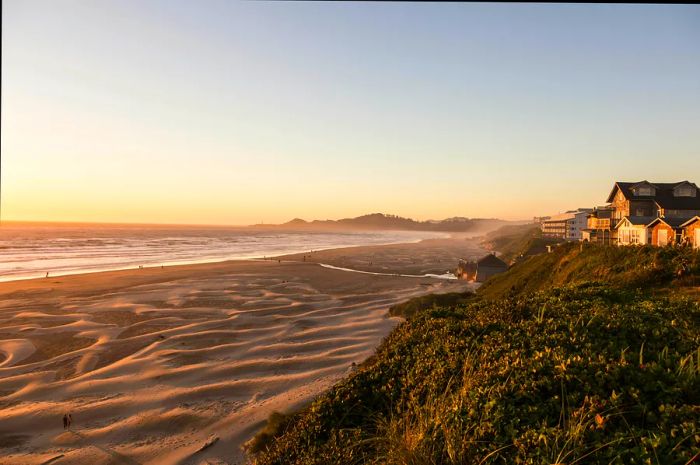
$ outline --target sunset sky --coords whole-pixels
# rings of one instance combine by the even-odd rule
[[[522,219],[603,203],[615,180],[700,181],[700,5],[601,5],[260,2],[5,0],[2,8],[2,219],[231,224],[283,222],[292,218],[341,218],[379,211],[422,219],[458,216]]]

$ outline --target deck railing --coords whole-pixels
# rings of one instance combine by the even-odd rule
[[[609,219],[589,218],[588,221],[588,229],[610,229],[611,225],[611,220]]]

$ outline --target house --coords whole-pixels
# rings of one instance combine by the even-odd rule
[[[685,222],[683,218],[656,218],[647,225],[649,233],[650,244],[661,247],[669,245],[681,244],[683,241],[683,229],[680,225]]]
[[[489,254],[477,261],[460,260],[455,274],[461,279],[473,281],[482,282],[494,275],[507,271],[508,266],[505,262],[498,258],[493,254]]]
[[[632,216],[623,218],[614,226],[617,233],[617,243],[621,245],[641,245],[651,243],[650,234],[647,225],[655,219],[653,216]]]
[[[594,207],[594,209],[588,215],[586,228],[583,229],[581,239],[584,241],[595,242],[605,244],[613,244],[613,238],[614,224],[612,224],[612,220],[614,208],[607,206]]]
[[[588,217],[588,223],[581,237],[592,242],[617,243],[622,245],[637,244],[674,244],[694,240],[694,237],[687,236],[680,225],[696,216],[700,216],[700,196],[697,185],[688,181],[682,181],[674,183],[652,183],[646,180],[638,182],[616,182],[607,199],[609,205],[595,209]]]
[[[504,272],[508,270],[508,266],[505,262],[498,258],[494,254],[490,254],[477,261],[476,266],[476,271],[475,280],[478,282],[482,282],[495,275]]]
[[[593,210],[589,208],[579,208],[574,214],[573,221],[568,222],[568,233],[566,239],[571,240],[580,241],[582,238],[583,230],[585,230],[587,226],[587,220],[588,216]]]
[[[582,236],[582,231],[587,227],[587,217],[593,209],[587,208],[578,208],[580,209],[568,211],[565,213],[551,216],[541,222],[541,228],[543,237],[551,238],[555,238],[567,240],[581,240]]]
[[[700,216],[696,215],[683,223],[679,226],[682,232],[682,241],[687,244],[697,249],[700,249]]]
[[[616,182],[607,200],[614,211],[614,219],[618,221],[625,217],[634,216],[670,217],[687,219],[700,214],[700,195],[698,195],[698,188],[695,184],[688,181],[683,181],[675,183],[651,183],[647,181],[635,182]]]

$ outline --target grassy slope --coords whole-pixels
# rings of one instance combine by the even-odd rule
[[[491,298],[505,297],[510,293],[520,293],[541,290],[556,286],[592,281],[603,282],[617,287],[640,288],[650,288],[667,286],[675,281],[678,284],[693,284],[695,277],[700,277],[700,254],[687,248],[629,247],[614,247],[575,243],[567,243],[555,247],[552,253],[541,254],[526,259],[505,273],[494,277],[483,285],[478,291],[481,296]]]
[[[475,295],[471,292],[458,293],[435,294],[430,294],[410,299],[410,300],[391,306],[389,312],[390,316],[397,316],[405,318],[409,318],[426,309],[437,307],[451,307],[467,303]]]
[[[484,285],[477,298],[456,300],[442,307],[417,312],[391,334],[374,355],[352,375],[286,423],[281,436],[255,458],[258,464],[346,464],[359,463],[394,464],[491,463],[568,464],[687,464],[700,448],[700,310],[698,302],[669,293],[664,296],[647,292],[649,287],[674,289],[700,275],[700,254],[672,249],[589,247],[580,250],[577,245],[563,245],[551,254],[532,257]]]
[[[504,226],[486,235],[483,242],[487,248],[498,251],[502,259],[509,263],[520,260],[527,257],[545,252],[547,245],[554,245],[562,241],[555,239],[543,238],[539,226],[531,224],[513,226],[512,225]]]

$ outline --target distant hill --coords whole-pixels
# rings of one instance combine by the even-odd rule
[[[514,222],[493,218],[471,218],[457,217],[441,220],[418,221],[408,218],[380,213],[374,213],[352,218],[348,218],[337,220],[319,220],[307,221],[297,218],[282,224],[265,225],[261,224],[253,225],[253,227],[260,228],[285,229],[334,230],[395,230],[418,231],[459,232],[483,232],[508,224],[520,224],[524,222]]]

